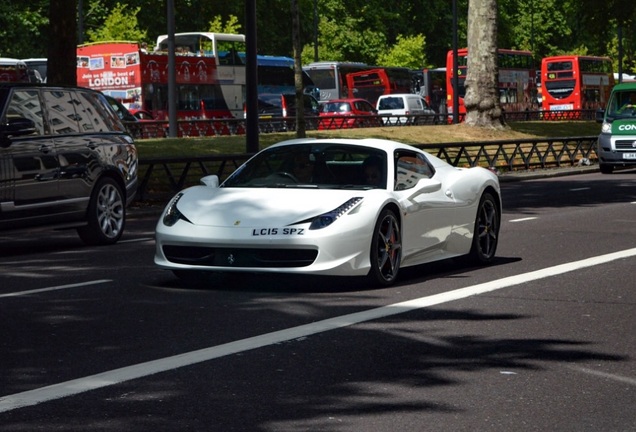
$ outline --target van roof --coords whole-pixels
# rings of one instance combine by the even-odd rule
[[[636,81],[634,82],[628,82],[617,84],[613,87],[612,91],[633,90],[631,91],[636,90]]]

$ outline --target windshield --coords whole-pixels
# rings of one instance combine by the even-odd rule
[[[631,91],[620,91],[614,92],[612,97],[608,105],[607,116],[615,118],[620,117],[636,117],[636,89]]]
[[[384,151],[367,147],[333,143],[308,143],[269,148],[259,153],[236,171],[220,186],[223,187],[300,188],[357,189],[386,188],[387,157]]]

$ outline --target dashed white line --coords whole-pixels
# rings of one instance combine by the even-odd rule
[[[10,293],[0,294],[0,298],[9,297],[15,297],[38,293],[46,292],[65,289],[87,286],[112,282],[112,280],[108,279],[103,279],[101,280],[89,281],[87,282],[72,284],[49,287],[31,290],[14,292]]]
[[[514,223],[518,222],[522,222],[526,221],[533,220],[537,219],[537,217],[527,217],[525,218],[513,219],[508,222],[510,222]]]
[[[102,388],[124,382],[238,353],[345,327],[360,323],[416,310],[493,291],[598,265],[617,260],[636,256],[636,248],[626,250],[568,263],[447,292],[329,319],[292,328],[269,333],[212,347],[121,368],[20,393],[0,397],[0,412],[4,412],[78,394],[84,392]]]

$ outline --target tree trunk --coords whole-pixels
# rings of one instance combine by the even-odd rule
[[[468,47],[467,72],[465,84],[466,90],[464,101],[466,109],[466,124],[472,126],[499,128],[504,126],[498,91],[497,46],[497,0],[469,0],[468,17]]]
[[[306,138],[306,122],[304,112],[304,102],[303,87],[301,55],[302,51],[302,46],[300,38],[300,18],[299,13],[298,0],[291,0],[292,28],[292,38],[294,62],[295,87],[296,99],[296,138]]]
[[[77,79],[77,4],[76,0],[51,0],[49,14],[50,24],[47,58],[47,83],[59,85],[77,85]]]

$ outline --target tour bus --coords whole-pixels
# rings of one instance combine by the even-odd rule
[[[29,74],[27,65],[22,61],[18,59],[10,58],[0,57],[0,82],[30,82]]]
[[[606,57],[602,57],[571,55],[543,57],[541,67],[542,95],[542,106],[544,111],[582,110],[605,108],[611,90],[615,83],[611,59]]]
[[[498,49],[497,67],[499,80],[498,84],[500,103],[502,108],[507,111],[514,112],[538,109],[535,102],[536,98],[535,68],[532,53],[528,51],[503,49]],[[458,89],[453,87],[453,50],[449,50],[447,57],[446,73],[447,103],[447,110],[450,115],[453,111],[453,100],[455,92],[457,92],[459,104],[459,114],[462,115],[466,113],[464,102],[468,55],[468,48],[458,49],[457,61],[458,69]]]
[[[168,119],[168,56],[164,54],[143,52],[136,42],[100,42],[81,45],[77,48],[77,85],[98,90],[119,100],[127,107],[133,104],[143,110],[151,112],[155,119]],[[175,56],[177,95],[177,119],[198,119],[229,118],[234,117],[221,89],[221,83],[217,76],[216,61],[211,57],[200,57],[181,54]]]
[[[364,63],[348,62],[332,62],[328,61],[311,63],[303,68],[307,73],[319,91],[319,101],[326,101],[336,99],[362,97],[358,95],[364,93],[372,94],[372,105],[380,94],[397,93],[412,93],[412,87],[411,74],[408,68],[371,66]],[[366,74],[371,71],[377,75]]]
[[[246,94],[246,58],[245,35],[207,32],[187,32],[175,34],[175,51],[180,54],[214,58],[216,64],[217,76],[225,99],[234,116],[241,115]],[[292,58],[283,56],[257,55],[257,72],[258,76],[257,93],[262,94],[279,94],[295,92],[294,62]],[[162,35],[157,38],[155,51],[164,53],[168,52],[168,35]],[[303,84],[306,92],[311,93],[315,87],[307,74],[303,72]]]
[[[234,117],[241,116],[246,93],[245,48],[245,35],[241,34],[214,33],[208,32],[187,32],[185,33],[176,33],[174,37],[175,51],[178,55],[212,59],[216,64],[216,76],[223,94],[223,98]],[[154,52],[168,54],[168,35],[160,35],[157,39]]]

